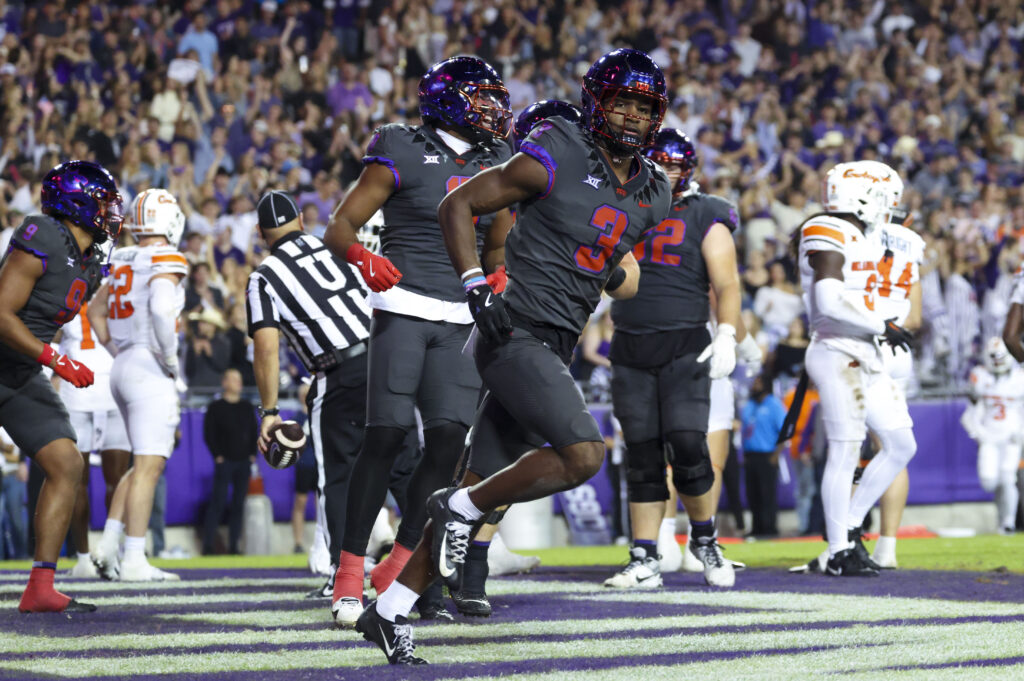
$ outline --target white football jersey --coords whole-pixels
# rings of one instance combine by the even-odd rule
[[[180,315],[185,303],[185,278],[189,272],[186,257],[170,245],[132,246],[116,249],[111,258],[112,269],[109,281],[108,320],[110,335],[120,351],[136,344],[147,347],[155,352],[159,350],[150,319],[150,293],[149,282],[156,274],[173,274],[182,275],[175,290],[175,316]]]
[[[996,375],[980,365],[971,370],[969,378],[972,393],[981,406],[979,417],[979,432],[985,440],[998,441],[1013,439],[1021,436],[1021,427],[1024,422],[1024,370],[1016,366],[1004,374]]]
[[[60,382],[59,395],[69,411],[102,412],[117,409],[110,390],[110,374],[113,362],[113,358],[105,347],[96,340],[87,317],[88,303],[83,303],[78,314],[69,322],[63,326],[58,351],[76,362],[81,362],[94,372],[95,380],[91,386],[84,388],[77,388],[65,381]]]
[[[884,319],[896,318],[896,323],[902,326],[909,315],[911,306],[909,295],[912,285],[920,281],[920,266],[924,257],[924,240],[911,229],[897,224],[888,224],[878,229],[877,235],[885,252],[875,266],[879,282],[875,301],[876,309]]]
[[[878,347],[871,335],[853,336],[840,324],[820,313],[814,299],[814,272],[809,261],[809,256],[819,251],[835,251],[845,256],[842,271],[846,299],[869,315],[876,314],[879,279],[876,269],[883,250],[876,231],[868,236],[852,223],[837,217],[824,215],[810,218],[802,225],[799,250],[799,263],[801,283],[813,338],[866,364],[875,371],[881,370],[881,361]]]

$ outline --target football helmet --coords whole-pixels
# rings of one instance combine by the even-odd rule
[[[690,185],[690,181],[695,178],[699,159],[696,149],[687,135],[678,129],[672,128],[662,128],[656,135],[652,146],[646,150],[645,155],[650,159],[662,166],[677,165],[681,167],[681,174],[673,189],[673,194],[681,194],[686,192]]]
[[[830,213],[848,213],[858,217],[870,231],[891,215],[892,195],[892,188],[898,175],[893,170],[884,164],[870,161],[857,161],[837,164],[827,173],[824,181],[823,204],[826,211]]]
[[[1008,372],[1013,368],[1014,361],[1003,341],[1000,337],[993,336],[986,342],[983,353],[983,364],[988,371],[995,375],[1000,375]]]
[[[123,202],[112,175],[100,165],[89,161],[73,160],[57,165],[43,177],[41,192],[41,212],[51,217],[65,219],[92,234],[94,243],[101,244],[107,241],[116,241],[123,222]]]
[[[885,163],[870,160],[860,162],[877,177],[888,177],[880,185],[885,195],[886,212],[881,219],[886,223],[900,223],[905,216],[905,212],[899,210],[901,205],[905,185],[899,173]]]
[[[635,49],[621,48],[603,55],[590,67],[583,79],[581,98],[583,113],[583,122],[611,153],[628,154],[644,149],[652,144],[662,122],[667,106],[667,86],[662,70],[646,53]],[[645,134],[641,135],[623,128],[616,130],[609,125],[608,116],[612,109],[611,105],[620,94],[638,95],[650,99],[652,107],[650,118],[627,114],[626,119],[649,120],[649,126]]]
[[[514,130],[514,149],[518,150],[522,142],[529,134],[535,125],[545,119],[555,116],[559,116],[572,123],[579,124],[583,115],[579,108],[569,103],[559,100],[541,100],[530,105],[520,113],[515,123]]]
[[[466,137],[471,143],[480,143],[495,137],[506,138],[510,130],[512,117],[508,92],[496,71],[484,61],[476,57],[463,55],[449,58],[432,66],[421,78],[418,90],[421,117],[424,123],[455,130]]]
[[[127,217],[128,229],[136,239],[153,236],[164,236],[170,245],[177,247],[180,243],[185,226],[185,217],[175,197],[165,189],[149,188],[139,193],[132,202]]]

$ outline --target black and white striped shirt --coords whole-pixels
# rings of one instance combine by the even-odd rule
[[[264,327],[275,327],[280,330],[311,373],[315,373],[313,358],[335,350],[341,350],[366,340],[369,336],[371,309],[366,301],[367,291],[358,272],[349,264],[333,256],[319,238],[302,232],[291,232],[275,243],[271,253],[249,277],[246,302],[249,336]]]

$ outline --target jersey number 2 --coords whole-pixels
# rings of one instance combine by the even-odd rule
[[[599,273],[603,271],[608,259],[612,257],[628,226],[629,222],[627,214],[604,203],[594,211],[589,225],[601,231],[591,245],[586,244],[579,246],[575,253],[575,259],[578,267],[590,272]]]
[[[131,291],[133,280],[133,271],[129,265],[123,265],[115,268],[111,281],[110,293],[112,297],[109,306],[109,318],[114,319],[125,319],[131,316],[134,311],[132,303],[127,300],[121,300],[122,296],[127,296]]]
[[[681,264],[681,255],[663,252],[666,246],[678,246],[683,243],[687,226],[683,220],[671,218],[662,221],[659,225],[644,234],[644,239],[637,243],[633,250],[633,255],[638,262],[642,262],[646,256],[647,239],[652,236],[651,243],[651,262],[655,264],[677,267]]]

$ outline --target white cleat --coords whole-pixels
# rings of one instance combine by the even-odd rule
[[[489,576],[497,576],[522,573],[526,573],[539,566],[541,562],[540,558],[535,556],[524,556],[509,550],[502,539],[500,533],[496,533],[492,539],[488,551],[488,568]]]
[[[732,563],[724,558],[720,547],[715,537],[705,542],[699,540],[688,545],[688,552],[694,555],[702,562],[705,581],[710,587],[729,588],[735,585],[735,570]]]
[[[682,571],[690,573],[703,573],[705,568],[703,563],[694,550],[693,550],[690,538],[688,537],[685,550],[683,551],[682,566]]]
[[[386,508],[381,508],[376,519],[371,531],[365,556],[373,558],[377,560],[392,549],[395,541],[396,535],[390,524],[388,512]]]
[[[153,582],[180,581],[180,577],[176,574],[167,572],[149,564],[147,560],[143,560],[124,561],[121,566],[121,581],[128,582]]]
[[[364,609],[360,599],[347,597],[343,597],[334,602],[331,609],[333,619],[336,627],[343,628],[353,628]]]
[[[799,565],[789,568],[789,572],[794,573],[815,573],[824,574],[829,557],[829,552],[827,548],[817,556],[809,561],[808,563]]]
[[[76,578],[84,578],[97,579],[101,577],[91,558],[87,559],[79,559],[68,573],[68,576]]]
[[[109,581],[118,581],[120,577],[121,562],[116,548],[111,552],[107,552],[101,547],[98,551],[90,556],[99,577],[104,580]]]
[[[871,557],[874,562],[882,569],[898,569],[898,563],[895,554],[888,554],[884,555],[873,553]]]
[[[659,532],[657,546],[657,550],[660,557],[660,567],[662,573],[679,571],[683,566],[684,560],[683,552],[677,541],[673,532],[669,531]]]
[[[655,557],[647,557],[643,549],[633,547],[630,551],[630,562],[619,572],[604,581],[603,585],[608,588],[629,589],[649,589],[663,587],[663,581],[660,571],[659,560]]]
[[[333,573],[329,551],[322,537],[316,537],[310,548],[308,556],[308,565],[311,573],[325,577],[330,577]]]

